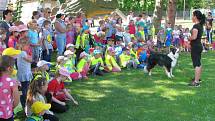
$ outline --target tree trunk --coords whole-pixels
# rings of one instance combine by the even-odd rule
[[[156,29],[156,34],[161,26],[162,14],[162,1],[164,0],[156,0],[155,7],[153,15],[153,22],[154,26]]]
[[[176,10],[176,6],[177,0],[168,0],[167,16],[167,22],[171,23],[172,28],[173,28],[175,24]]]

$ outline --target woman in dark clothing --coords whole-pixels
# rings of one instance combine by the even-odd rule
[[[200,11],[197,10],[193,12],[192,20],[194,24],[194,25],[191,32],[192,36],[189,39],[191,46],[191,59],[192,57],[193,66],[195,69],[195,77],[189,85],[190,86],[200,86],[200,79],[202,67],[201,66],[201,55],[203,48],[201,43],[201,39],[203,32],[203,26],[205,23],[206,18],[205,15],[200,12]]]

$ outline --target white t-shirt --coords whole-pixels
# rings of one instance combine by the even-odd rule
[[[183,33],[184,38],[184,42],[185,40],[187,42],[189,37],[191,36],[191,33],[187,32],[189,33]]]
[[[119,29],[123,29],[123,26],[118,24],[116,24],[116,29],[117,27],[116,31],[116,35],[120,36],[121,38],[123,35],[123,31]]]
[[[179,38],[180,32],[180,30],[173,30],[173,38]]]

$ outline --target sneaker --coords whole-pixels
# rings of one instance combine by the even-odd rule
[[[196,78],[191,78],[193,79],[189,80],[193,82],[195,79]],[[199,83],[203,82],[201,80],[201,79],[199,79]]]
[[[193,87],[200,87],[200,83],[198,83],[194,81],[192,81],[192,82],[188,84],[188,86]]]

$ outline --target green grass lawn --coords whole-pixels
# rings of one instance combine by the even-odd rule
[[[74,106],[70,103],[71,107],[68,112],[62,114],[58,114],[58,117],[63,121],[214,121],[215,119],[215,81],[215,52],[211,52],[203,54],[202,60],[203,66],[202,82],[201,87],[196,88],[187,86],[188,81],[193,77],[193,70],[190,57],[190,54],[186,53],[181,54],[178,64],[174,71],[175,79],[168,79],[162,68],[158,67],[154,69],[151,78],[141,70],[125,70],[120,73],[109,73],[102,77],[90,77],[89,80],[72,82],[69,87],[72,91],[73,96],[77,99],[80,105],[78,106]],[[15,121],[22,121],[18,119]]]

